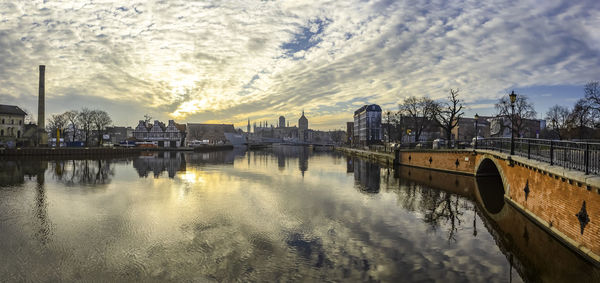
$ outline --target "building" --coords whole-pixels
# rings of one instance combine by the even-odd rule
[[[192,123],[187,123],[187,140],[190,142],[201,142],[209,144],[223,144],[230,143],[225,134],[226,133],[237,134],[236,130],[232,124],[214,124]]]
[[[9,141],[7,140],[15,141],[20,139],[24,131],[24,123],[25,117],[27,113],[17,106],[9,105],[0,105],[0,141]]]
[[[476,124],[474,118],[461,117],[456,127],[452,129],[452,133],[453,139],[460,141],[471,141],[475,136],[486,137],[486,138],[490,136],[490,117],[480,116]],[[477,131],[475,127],[477,123]]]
[[[128,138],[133,137],[133,128],[129,127],[124,127],[115,126],[111,127],[106,127],[106,130],[103,132],[109,136],[109,139],[112,144],[118,144],[123,141],[127,140]]]
[[[528,138],[539,138],[539,135],[546,126],[546,120],[530,119],[523,119],[521,128],[519,133],[516,133],[515,137]],[[489,137],[504,137],[506,138],[511,137],[511,121],[506,117],[491,117],[488,119],[490,122],[490,128]]]
[[[286,127],[285,122],[285,118],[284,116],[280,116],[279,119],[278,128],[281,128]]]
[[[382,133],[381,118],[382,110],[380,106],[375,104],[365,105],[355,111],[354,116],[354,133],[353,131],[355,145],[367,146],[373,144],[380,144],[382,141]]]
[[[157,120],[155,120],[153,124],[147,123],[142,120],[140,120],[137,127],[132,132],[134,138],[139,141],[146,142],[151,142],[159,147],[178,147],[183,146],[185,137],[185,130],[181,131],[182,127],[175,123],[174,120],[169,120],[168,125],[165,125]]]
[[[346,137],[346,144],[351,145],[352,143],[353,138],[354,134],[353,135],[354,127],[354,122],[347,122]]]
[[[308,120],[305,116],[304,113],[304,109],[301,116],[298,121],[298,136],[299,142],[306,142],[310,140],[308,129]]]

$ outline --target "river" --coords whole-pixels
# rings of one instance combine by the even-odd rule
[[[333,152],[322,152],[303,147],[282,146],[256,151],[239,150],[207,153],[176,152],[150,153],[128,158],[43,160],[39,159],[0,160],[0,278],[4,281],[195,281],[201,282],[262,281],[362,281],[405,282],[424,281],[447,282],[600,282],[598,269],[583,260],[502,200],[490,206],[482,189],[493,184],[471,177],[405,167],[395,170]]]

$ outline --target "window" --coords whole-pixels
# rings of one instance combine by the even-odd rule
[[[19,121],[19,125],[22,125],[22,122],[24,121],[20,120]]]
[[[14,119],[11,119],[11,124],[14,124]]]

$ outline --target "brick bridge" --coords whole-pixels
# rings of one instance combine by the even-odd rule
[[[491,216],[501,217],[503,199],[522,212],[530,219],[566,245],[596,265],[600,267],[600,176],[592,175],[544,162],[504,153],[494,150],[473,149],[467,150],[409,150],[399,150],[396,161],[399,165],[448,172],[476,177],[476,185],[475,196]],[[379,153],[343,148],[338,149],[353,155],[365,157],[389,164],[396,158],[391,153]]]
[[[595,261],[600,263],[600,208],[600,176],[591,175],[542,162],[489,150],[436,150],[437,151],[401,151],[399,161],[403,165],[477,176],[477,189],[474,193],[491,215],[503,212],[498,207],[498,198],[504,196],[506,201],[523,212],[535,222],[579,253]]]

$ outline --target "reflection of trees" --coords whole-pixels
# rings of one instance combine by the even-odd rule
[[[423,199],[422,203],[424,215],[424,222],[429,223],[434,230],[441,223],[448,225],[448,240],[455,240],[455,233],[457,232],[463,221],[464,212],[468,209],[466,200],[456,195],[450,193],[432,189],[424,189],[426,190],[421,190]]]
[[[113,160],[104,160],[99,159],[95,160],[60,160],[50,161],[51,172],[53,172],[53,178],[68,185],[87,184],[107,184],[111,182],[111,178],[115,175]]]
[[[468,196],[474,181],[462,176],[440,172],[414,168],[402,168],[393,176],[399,179],[385,179],[389,187],[396,188],[398,196],[398,203],[404,208],[409,211],[418,212],[424,216],[423,221],[431,225],[432,229],[437,229],[442,226],[447,227],[448,236],[448,240],[456,240],[455,236],[459,228],[466,224],[470,224],[466,218],[465,212],[474,210],[472,205],[469,205],[469,199],[454,193],[455,192],[463,193],[466,187]],[[390,182],[398,182],[399,186],[390,185]]]

